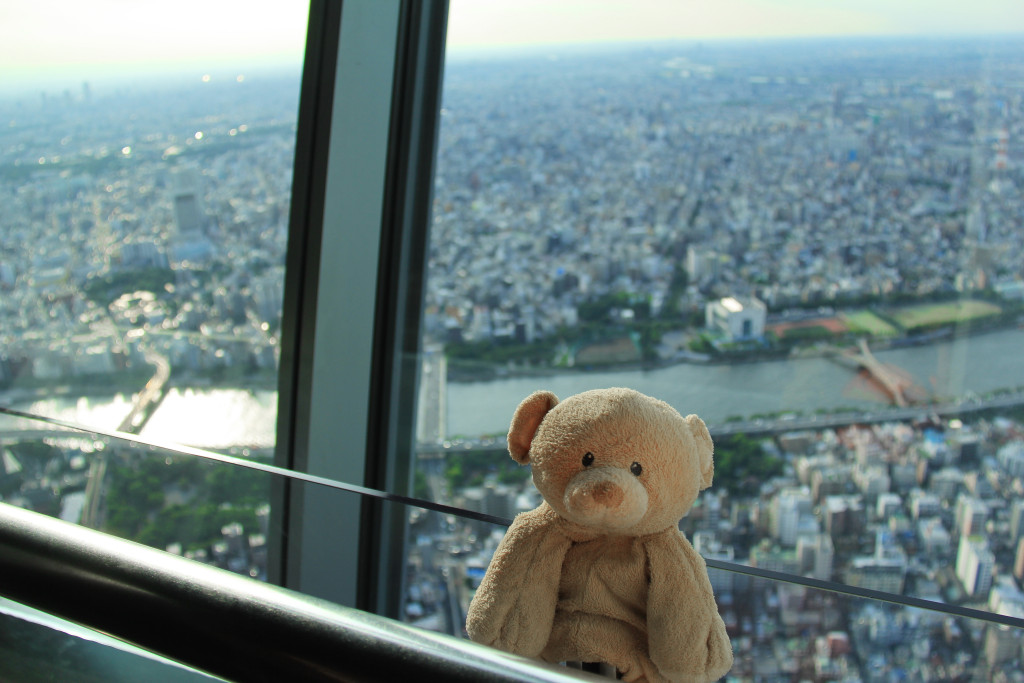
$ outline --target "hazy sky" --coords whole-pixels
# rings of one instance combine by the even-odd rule
[[[631,3],[620,0],[452,0],[449,24],[449,42],[454,48],[620,40],[699,39],[750,37],[791,37],[857,35],[946,35],[1024,32],[1024,0],[643,0]]]
[[[219,66],[228,70],[270,63],[301,63],[308,15],[308,2],[293,0],[0,0],[0,86],[28,85],[37,80],[42,84],[68,79],[74,85],[87,78],[101,79],[112,72],[143,73],[170,69],[195,68],[199,73]]]
[[[453,52],[472,49],[617,40],[637,41],[679,38],[768,37],[831,35],[918,35],[1021,32],[1024,28],[1024,0],[451,0],[448,48]],[[301,59],[306,23],[305,3],[295,0],[0,0],[0,85],[51,80],[60,75],[77,78],[92,73],[97,77],[129,63],[140,73],[174,65],[206,69]]]

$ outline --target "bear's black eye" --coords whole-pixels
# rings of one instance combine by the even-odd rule
[[[582,463],[586,468],[592,465],[594,461],[594,455],[590,452],[586,452],[582,459]]]
[[[634,475],[639,477],[643,470],[642,465],[638,462],[633,462],[630,467],[630,472]]]

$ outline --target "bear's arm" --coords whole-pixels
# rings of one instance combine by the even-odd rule
[[[647,620],[650,657],[663,674],[669,679],[703,677],[707,681],[717,680],[732,667],[732,647],[723,621],[719,615],[704,560],[677,529],[650,536],[645,542],[650,578],[647,606]]]
[[[497,548],[479,588],[469,607],[466,626],[467,632],[472,640],[520,655],[537,657],[546,645],[552,628],[563,561],[571,541],[558,530],[558,516],[544,502],[539,508],[518,515]]]

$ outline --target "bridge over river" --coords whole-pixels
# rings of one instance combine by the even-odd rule
[[[910,405],[923,403],[929,399],[929,392],[915,383],[910,374],[893,365],[880,362],[870,350],[865,339],[860,339],[856,350],[852,349],[847,349],[841,352],[836,358],[856,366],[865,371],[879,386],[892,403],[898,407],[905,408]]]
[[[120,424],[117,431],[130,434],[139,434],[146,422],[156,409],[164,396],[164,387],[170,376],[170,364],[168,359],[154,351],[149,351],[145,359],[156,368],[154,374],[144,387],[135,397],[131,411]],[[108,465],[109,452],[104,450],[92,462],[85,492],[85,502],[82,513],[81,525],[92,528],[99,528],[101,503],[104,493],[103,489]]]

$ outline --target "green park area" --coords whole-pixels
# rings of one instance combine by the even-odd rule
[[[866,334],[876,338],[895,336],[899,334],[899,330],[894,326],[870,310],[862,309],[841,314],[841,318],[846,324],[850,331],[857,334]]]
[[[924,304],[889,310],[885,315],[909,333],[926,331],[944,326],[976,320],[1001,314],[1004,310],[994,303],[968,299],[949,302]]]

